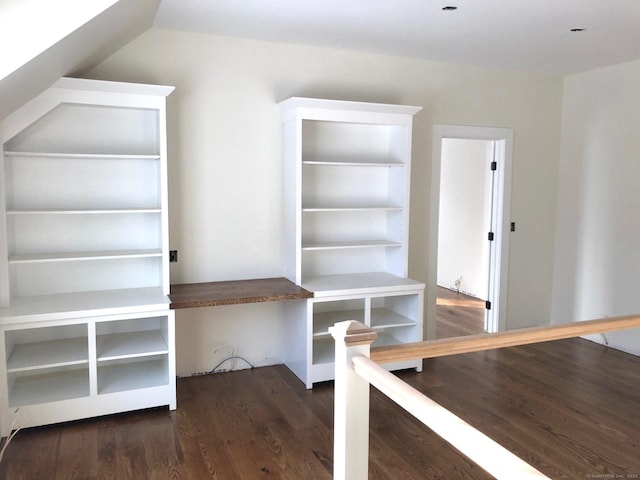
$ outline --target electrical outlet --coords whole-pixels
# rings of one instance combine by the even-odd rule
[[[176,250],[170,250],[169,253],[169,262],[173,263],[177,263],[178,261],[178,251]]]

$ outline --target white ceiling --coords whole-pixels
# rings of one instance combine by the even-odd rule
[[[162,0],[155,21],[155,27],[302,44],[322,46],[508,69],[564,74],[584,71],[640,58],[640,0]],[[448,5],[459,7],[456,11],[442,11]],[[571,33],[570,28],[586,28],[581,33]]]

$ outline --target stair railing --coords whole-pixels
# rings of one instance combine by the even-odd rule
[[[370,348],[377,336],[376,332],[358,321],[339,322],[329,329],[335,341],[334,480],[366,480],[368,476],[369,450],[369,397],[370,385],[374,386],[498,480],[511,480],[515,478],[522,480],[549,479],[545,475],[446,409],[377,364],[465,353],[570,338],[591,334],[640,327],[640,316],[636,315],[506,331],[496,333]]]

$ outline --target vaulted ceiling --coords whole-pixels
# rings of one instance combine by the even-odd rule
[[[51,10],[51,0],[1,0],[0,5],[0,26],[6,21],[11,21],[15,17],[21,24],[12,26],[14,38],[5,38],[9,33],[9,29],[3,29],[0,33],[0,63],[10,56],[1,54],[3,50],[13,50],[11,57],[15,70],[9,71],[0,67],[0,120],[17,108],[47,88],[60,77],[77,74],[97,64],[152,26],[160,0],[109,0],[93,1],[93,5],[101,5],[95,11],[94,16],[83,17],[77,16],[77,23],[66,22],[66,32],[58,28],[50,37],[46,37],[42,26],[56,21],[57,16],[67,17],[71,15],[68,9],[87,0],[56,0],[57,9]],[[30,36],[37,36],[45,42],[29,42],[28,48],[24,47]],[[24,12],[36,18],[25,19]]]
[[[104,8],[91,19],[70,29],[66,36],[48,45],[33,57],[29,57],[7,74],[0,76],[0,119],[44,89],[61,76],[78,74],[96,64],[152,26],[164,28],[355,50],[449,62],[542,73],[564,74],[584,71],[640,58],[640,0],[296,0],[100,0]],[[37,12],[38,2],[50,6],[50,0],[4,0],[0,5],[0,24],[9,17],[10,8],[28,4]],[[42,35],[39,21],[18,26],[24,37]],[[21,48],[20,40],[3,39],[1,50]],[[64,18],[71,10],[60,8],[56,14]],[[87,0],[63,0],[69,5]],[[56,23],[56,17],[39,19]]]

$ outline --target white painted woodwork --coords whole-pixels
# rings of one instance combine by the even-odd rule
[[[357,376],[356,385],[343,387],[347,391],[357,388],[362,389],[359,382],[365,382],[367,386],[372,385],[382,392],[494,477],[499,480],[526,479],[550,479],[496,442],[420,392],[384,369],[370,359],[368,354],[359,354],[354,347],[346,347],[350,352],[345,355],[351,364],[346,366],[340,361],[339,368],[348,372],[347,368],[353,370],[352,374],[341,372],[348,382]],[[352,405],[347,410],[346,426],[341,426],[342,430],[358,429],[360,433],[352,431],[346,438],[357,445],[351,448],[362,448],[363,438],[368,438],[368,428],[364,430],[357,405]],[[358,472],[362,470],[362,460],[358,457],[354,458],[346,457],[347,466],[345,470]],[[366,476],[347,476],[341,478],[366,478]],[[336,395],[336,411],[339,400]],[[338,447],[338,437],[336,436],[336,450]],[[341,448],[350,448],[341,445]],[[338,344],[335,349],[339,351]],[[348,415],[354,415],[353,419]]]
[[[1,205],[6,231],[1,232],[6,239],[0,257],[0,274],[4,280],[0,289],[0,305],[9,306],[11,297],[17,297],[132,288],[159,287],[168,295],[168,232],[167,221],[165,99],[174,87],[126,84],[91,80],[62,78],[46,91],[6,118],[0,125],[0,142],[3,150],[2,169],[4,188]]]
[[[334,340],[335,348],[334,415],[334,453],[333,476],[335,480],[366,480],[368,476],[369,450],[369,397],[370,389],[369,382],[355,372],[353,358],[357,356],[369,357],[371,343],[375,338],[375,333],[370,337],[357,340],[353,343],[348,343],[358,336],[359,328],[367,328],[360,323],[353,321],[344,321],[332,326],[330,330]]]
[[[11,306],[0,309],[2,324],[7,325],[30,321],[39,321],[45,318],[49,320],[59,320],[99,315],[107,312],[114,314],[137,312],[144,312],[150,310],[161,310],[169,308],[169,301],[167,296],[162,294],[161,288],[137,288],[70,293],[54,295],[46,295],[35,297],[17,297],[13,299]]]
[[[407,276],[409,192],[412,126],[413,117],[422,107],[365,103],[293,97],[279,104],[283,120],[285,164],[285,277],[304,286],[319,276],[384,272],[403,278]]]
[[[371,384],[497,479],[549,479],[540,472],[487,436],[371,360],[371,345],[378,335],[361,322],[349,320],[337,323],[329,329],[335,344],[334,449],[333,475],[335,479],[362,480],[368,479],[369,447],[369,396]]]
[[[374,327],[379,334],[378,345],[422,340],[424,284],[407,278],[410,165],[413,116],[421,107],[315,99],[294,97],[280,103],[284,135],[285,192],[284,245],[285,277],[314,293],[314,298],[284,307],[287,319],[286,344],[293,346],[284,353],[284,363],[311,389],[314,382],[334,379],[334,344],[329,337],[329,327],[339,321],[356,320]],[[421,368],[421,362],[389,363],[388,368]]]
[[[68,319],[33,322],[21,322],[2,326],[3,341],[0,347],[0,370],[5,381],[0,396],[2,435],[6,435],[19,407],[19,416],[27,420],[27,425],[31,426],[104,414],[163,405],[175,410],[175,328],[174,311],[165,310],[105,316],[90,316],[85,319]],[[102,395],[123,392],[123,396],[112,398],[106,411],[96,407],[102,403]],[[73,400],[80,410],[64,413],[65,401]],[[137,392],[141,397],[130,396],[129,392]],[[76,403],[79,398],[84,398],[84,403]],[[140,398],[146,399],[142,405]]]
[[[165,99],[174,89],[170,87],[63,78],[0,123],[0,416],[1,435],[6,435],[19,407],[19,422],[31,426],[162,405],[175,409],[175,351],[174,313],[169,310],[166,128]]]

